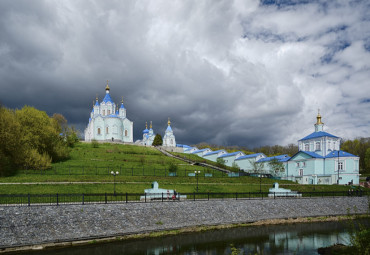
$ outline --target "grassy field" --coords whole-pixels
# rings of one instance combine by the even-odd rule
[[[166,156],[154,148],[130,145],[108,144],[100,144],[96,149],[90,143],[80,143],[71,151],[71,158],[67,161],[54,164],[52,169],[44,171],[38,170],[21,170],[16,176],[0,178],[0,194],[29,194],[82,193],[98,193],[113,192],[114,184],[114,178],[109,171],[116,171],[120,173],[115,177],[116,185],[116,192],[123,193],[143,193],[145,189],[150,188],[152,181],[157,181],[160,188],[175,189],[182,193],[195,192],[198,183],[199,192],[257,192],[261,189],[265,193],[276,180],[271,179],[245,176],[229,178],[220,172],[202,167],[187,164],[182,161]],[[280,187],[286,188],[302,192],[313,191],[346,191],[349,187],[332,185],[299,185],[289,181],[279,180]],[[170,164],[177,165],[177,177],[168,177],[168,169]],[[195,169],[201,171],[200,177],[189,177],[187,173],[194,173]],[[214,177],[203,177],[206,172],[212,173]],[[186,154],[177,154],[183,156],[189,156]]]

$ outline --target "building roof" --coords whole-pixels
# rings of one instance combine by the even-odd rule
[[[235,152],[224,154],[218,157],[220,158],[232,156],[234,156],[240,153],[245,154],[241,151],[236,151],[238,152]]]
[[[332,151],[325,156],[325,158],[337,158],[338,156],[340,157],[359,157],[357,156],[347,152],[343,151],[339,150],[341,151],[337,151]],[[339,152],[339,156],[338,153],[338,152]]]
[[[311,156],[313,158],[325,158],[320,155],[314,152],[306,151],[298,151],[297,153],[292,156],[289,160],[294,158],[294,157],[300,153],[305,153],[307,155]]]
[[[185,148],[184,152],[187,151],[194,150],[192,149],[198,150],[198,148],[196,147],[190,147],[186,149]]]
[[[147,128],[143,130],[143,133],[149,133],[149,130]]]
[[[111,102],[113,105],[114,103],[109,93],[106,93],[106,94],[102,102],[107,103],[107,102]]]
[[[270,157],[262,158],[256,162],[266,162],[276,159],[280,162],[285,162],[289,160],[290,159],[289,155],[285,154],[282,155],[281,155]]]
[[[237,158],[236,160],[247,159],[257,157],[260,155],[264,155],[262,156],[267,157],[262,153],[255,153],[257,154],[253,154],[242,156]]]
[[[327,137],[339,138],[338,137],[326,132],[322,131],[317,131],[319,132],[314,132],[307,136],[299,140],[300,141],[308,140],[311,139],[316,138],[328,136]]]
[[[222,149],[223,150],[212,151],[205,154],[204,156],[207,156],[220,153],[221,152],[226,152],[226,151]]]
[[[166,130],[166,132],[173,132],[171,126],[169,124]]]
[[[203,149],[192,152],[193,154],[203,152],[207,150],[212,150],[210,148],[207,148]]]
[[[125,108],[123,104],[123,102],[120,107],[122,109],[124,109]]]
[[[115,114],[111,114],[105,117],[115,118],[119,118],[119,116]]]

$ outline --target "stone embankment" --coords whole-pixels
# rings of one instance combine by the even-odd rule
[[[271,219],[280,219],[304,217],[346,215],[349,211],[354,212],[355,208],[358,213],[366,213],[368,209],[368,197],[339,197],[337,198],[307,198],[252,200],[230,200],[163,202],[116,204],[62,205],[58,206],[18,206],[0,207],[0,249],[20,246],[94,239],[163,230],[178,229],[186,227],[205,225],[214,225],[252,222]]]

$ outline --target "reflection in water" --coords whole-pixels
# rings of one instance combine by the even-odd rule
[[[134,254],[158,255],[173,254],[190,254],[194,255],[231,254],[231,244],[241,250],[242,254],[317,254],[317,248],[332,245],[336,243],[349,244],[349,238],[346,223],[334,222],[325,222],[323,223],[304,223],[285,225],[278,225],[251,227],[245,227],[189,234],[184,234],[175,236],[129,241],[122,241],[104,244],[36,252],[31,253],[34,255],[56,255],[60,254],[83,255]]]

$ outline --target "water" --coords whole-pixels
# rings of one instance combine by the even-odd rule
[[[58,255],[62,254],[77,255],[86,255],[135,254],[152,255],[173,254],[196,255],[231,254],[231,246],[232,244],[241,251],[241,254],[318,254],[316,249],[338,243],[349,244],[348,224],[345,222],[323,222],[319,223],[304,223],[284,225],[276,225],[252,227],[244,227],[198,233],[184,234],[175,236],[129,241],[121,241],[103,244],[95,244],[84,246],[44,251],[32,252],[32,255]]]

